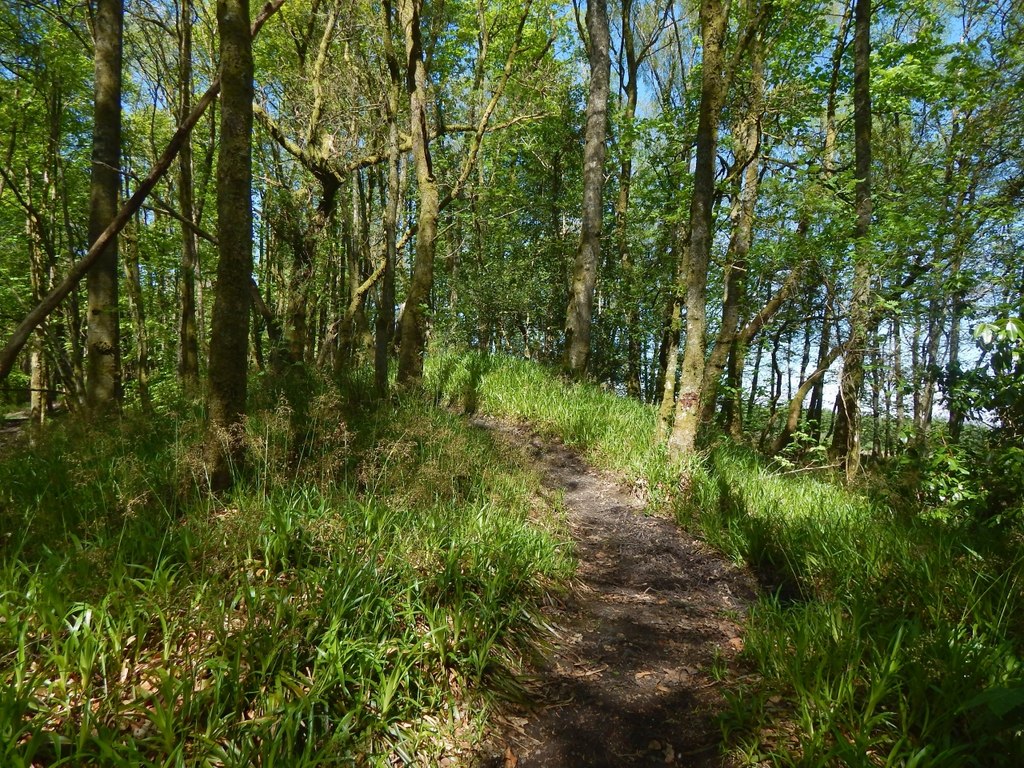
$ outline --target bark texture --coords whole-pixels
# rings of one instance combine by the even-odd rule
[[[4,380],[12,369],[18,354],[29,339],[32,333],[69,295],[94,264],[108,244],[114,240],[169,169],[177,156],[183,143],[204,113],[220,92],[222,79],[218,76],[204,93],[184,123],[179,126],[147,176],[140,182],[131,196],[81,259],[70,266],[64,278],[24,319],[17,327],[0,353],[0,381]],[[286,0],[267,0],[252,25],[252,38],[256,35],[263,25],[283,4]]]
[[[395,267],[397,260],[397,239],[398,201],[400,192],[399,163],[400,156],[399,145],[398,113],[401,84],[399,63],[392,39],[392,8],[390,0],[385,0],[384,7],[386,26],[384,45],[386,60],[389,73],[389,88],[386,102],[388,129],[388,167],[383,226],[385,237],[385,260],[378,311],[375,328],[375,349],[374,354],[375,386],[378,396],[383,397],[387,394],[389,382],[389,363],[391,342],[395,332]]]
[[[182,228],[182,246],[179,291],[179,336],[178,369],[179,377],[186,390],[196,390],[199,380],[199,358],[198,331],[196,311],[196,273],[198,265],[198,249],[193,225],[195,216],[192,149],[190,139],[182,143],[179,159],[178,201],[183,221]],[[179,22],[179,125],[185,122],[192,109],[192,0],[183,0]]]
[[[218,158],[217,180],[219,235],[219,260],[211,329],[208,408],[209,421],[208,452],[208,472],[213,490],[223,490],[231,485],[233,469],[241,468],[244,457],[243,420],[245,415],[247,394],[247,357],[251,298],[250,287],[252,264],[251,150],[253,83],[252,39],[247,0],[219,0],[217,7],[218,28],[221,50],[221,140]]]
[[[422,0],[402,0],[400,8],[401,22],[404,29],[407,61],[406,86],[409,95],[412,145],[418,189],[418,211],[415,258],[404,309],[401,316],[400,347],[397,376],[399,384],[410,384],[420,381],[423,371],[423,359],[427,338],[427,306],[433,285],[434,262],[440,204],[438,188],[429,148],[430,133],[427,122],[427,74],[422,45],[420,25],[422,6]]]
[[[705,367],[701,398],[701,410],[698,428],[710,423],[713,416],[721,377],[732,351],[741,356],[750,340],[782,305],[783,301],[795,286],[795,280],[788,281],[783,285],[789,289],[772,298],[747,326],[740,328],[741,313],[746,295],[746,277],[748,269],[748,257],[753,244],[755,215],[760,182],[759,163],[764,83],[762,56],[756,42],[752,50],[751,98],[748,111],[734,132],[737,142],[737,169],[742,168],[740,187],[732,211],[732,230],[726,259],[725,288],[722,310],[722,321],[716,341]]]
[[[852,479],[860,469],[860,433],[861,423],[860,398],[864,380],[864,358],[869,335],[871,280],[871,252],[870,237],[872,209],[871,190],[871,102],[869,80],[871,0],[857,0],[854,15],[854,116],[856,183],[855,194],[855,253],[853,287],[850,309],[850,334],[844,359],[833,439],[830,454],[843,466],[848,480]]]
[[[701,393],[705,367],[706,299],[710,254],[713,236],[713,215],[718,124],[727,88],[724,51],[724,41],[728,24],[728,4],[718,0],[702,0],[700,14],[703,49],[702,76],[693,191],[690,208],[690,227],[685,256],[687,267],[684,274],[684,297],[686,316],[686,334],[674,423],[669,439],[669,453],[675,457],[687,455],[695,451],[699,422]]]
[[[94,122],[90,192],[89,243],[96,242],[117,214],[120,188],[123,0],[97,0],[93,21],[94,51]],[[89,407],[99,412],[119,407],[122,395],[118,298],[118,241],[114,237],[102,250],[87,275],[88,314],[86,395]]]
[[[641,343],[637,303],[635,299],[636,289],[635,265],[629,246],[628,219],[633,168],[634,126],[638,98],[639,60],[633,28],[633,0],[622,0],[621,26],[622,30],[622,54],[625,60],[624,85],[626,99],[623,107],[619,178],[619,191],[615,209],[616,240],[623,281],[622,291],[624,306],[623,318],[627,349],[626,360],[626,391],[629,396],[639,399],[641,395]]]
[[[590,354],[591,326],[598,265],[600,260],[600,243],[602,226],[605,143],[607,128],[607,109],[610,86],[610,39],[606,0],[588,0],[586,15],[586,24],[589,37],[588,54],[591,74],[586,115],[583,180],[582,225],[580,244],[574,260],[565,330],[565,370],[571,377],[579,379],[586,375]]]

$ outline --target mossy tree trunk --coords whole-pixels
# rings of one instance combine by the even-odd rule
[[[622,135],[620,142],[619,190],[615,208],[616,241],[621,272],[624,331],[626,338],[626,391],[629,396],[639,399],[641,395],[640,369],[641,344],[637,301],[636,270],[633,255],[630,249],[628,221],[633,170],[633,155],[636,111],[638,100],[638,86],[640,58],[637,53],[633,24],[633,0],[622,0],[621,26],[622,32],[622,54],[625,60],[624,87],[626,98],[623,106]]]
[[[422,0],[401,0],[400,15],[404,31],[407,62],[406,87],[409,95],[412,147],[417,179],[418,209],[415,257],[401,320],[398,380],[399,384],[414,384],[423,377],[423,359],[427,338],[427,306],[433,286],[434,263],[440,203],[438,189],[429,148],[430,135],[427,119],[427,73],[424,58],[420,27]]]
[[[844,359],[833,439],[830,455],[843,466],[848,480],[859,472],[861,419],[860,398],[864,380],[864,360],[869,334],[872,271],[870,238],[872,209],[871,188],[871,102],[869,77],[871,0],[857,0],[854,16],[854,117],[856,178],[855,197],[856,222],[854,232],[855,243],[853,288],[850,306],[850,334]]]
[[[213,490],[224,490],[232,484],[232,468],[240,468],[244,458],[243,420],[246,412],[247,386],[247,360],[251,295],[250,286],[252,267],[252,154],[251,150],[253,85],[252,43],[247,0],[219,0],[217,6],[218,30],[221,49],[221,140],[218,157],[217,180],[219,235],[219,259],[211,328],[208,407],[209,425],[208,444],[208,472]]]
[[[695,451],[699,422],[701,393],[705,367],[706,299],[710,254],[713,236],[713,216],[718,125],[727,89],[726,67],[724,45],[728,24],[728,4],[718,0],[701,0],[700,18],[703,47],[701,90],[696,147],[696,161],[689,219],[689,234],[683,256],[687,268],[682,276],[686,323],[686,334],[674,422],[669,438],[669,453],[675,457],[687,455]]]
[[[89,242],[94,243],[117,215],[120,185],[123,0],[97,0],[92,18],[94,47],[94,121],[90,191]],[[87,274],[88,312],[86,394],[89,407],[100,412],[119,408],[122,396],[118,299],[118,246],[116,236],[104,248]]]
[[[375,327],[375,348],[374,352],[375,386],[378,396],[383,397],[387,394],[389,379],[389,364],[391,343],[395,332],[395,267],[397,260],[397,228],[400,187],[399,170],[400,151],[399,146],[398,111],[401,86],[399,61],[393,44],[393,10],[390,0],[384,1],[385,26],[384,51],[389,74],[389,80],[386,106],[388,129],[388,151],[386,197],[384,209],[383,226],[385,237],[385,263],[380,292],[379,304]]]
[[[704,371],[699,426],[708,425],[712,420],[721,378],[734,345],[744,350],[751,339],[781,306],[782,301],[772,301],[755,316],[755,321],[748,328],[741,328],[741,314],[746,296],[746,281],[748,269],[748,257],[753,244],[755,218],[760,178],[761,121],[764,108],[764,86],[763,57],[757,40],[752,45],[752,70],[748,110],[734,130],[737,157],[736,168],[738,178],[732,213],[732,230],[726,258],[725,275],[725,291],[722,308],[722,319],[716,340]]]
[[[565,329],[564,368],[571,377],[579,379],[586,375],[590,354],[590,342],[594,295],[600,258],[600,242],[602,226],[605,146],[608,102],[610,87],[610,39],[606,0],[588,0],[586,16],[590,70],[590,82],[586,116],[583,181],[582,225],[580,242],[574,261]]]
[[[189,138],[183,142],[179,156],[178,200],[183,221],[181,263],[179,290],[179,325],[178,374],[182,384],[187,391],[196,391],[199,381],[199,355],[196,290],[196,277],[198,265],[198,251],[196,234],[193,227],[195,215],[192,146]],[[179,125],[186,120],[192,109],[192,0],[184,0],[181,6],[179,21]]]

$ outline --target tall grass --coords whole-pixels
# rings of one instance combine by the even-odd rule
[[[758,674],[734,686],[723,726],[736,755],[752,764],[816,766],[1024,766],[1024,537],[1019,529],[971,527],[953,516],[921,515],[911,503],[894,511],[823,476],[773,471],[748,450],[723,444],[689,464],[686,493],[667,493],[682,524],[700,529],[709,542],[738,562],[749,564],[764,582],[765,596],[753,604],[746,622],[744,656]],[[438,401],[508,418],[528,420],[582,450],[593,462],[675,492],[677,475],[656,443],[653,410],[590,386],[564,383],[540,367],[523,361],[465,355],[435,358],[429,379]]]
[[[768,739],[755,729],[750,736],[755,753],[770,748],[787,763],[806,765],[1016,765],[1024,763],[1024,554],[1020,532],[960,526],[882,508],[831,483],[809,477],[781,476],[766,470],[754,456],[734,448],[718,447],[712,459],[721,504],[707,513],[702,524],[712,542],[737,559],[753,564],[773,593],[754,607],[747,625],[746,648],[765,680],[756,695],[744,690],[736,696],[735,726],[749,729],[770,719],[772,697],[783,697],[799,738],[793,743]]]
[[[337,395],[324,388],[303,405],[302,435],[297,436],[293,401],[262,410],[249,421],[251,468],[231,497],[214,502],[201,492],[200,437],[192,414],[173,411],[107,425],[69,423],[0,453],[0,550],[0,765],[125,765],[289,766],[430,763],[470,748],[489,695],[516,695],[514,674],[536,631],[535,611],[541,595],[567,577],[571,562],[560,533],[538,502],[536,477],[496,449],[486,435],[411,395],[395,408],[342,416]]]
[[[622,473],[632,480],[641,480],[660,499],[673,488],[678,473],[671,470],[665,448],[654,439],[656,416],[652,409],[637,401],[621,397],[590,384],[565,382],[539,364],[519,359],[467,353],[462,355],[444,354],[430,358],[427,370],[427,386],[433,392],[435,401],[470,412],[481,411],[499,417],[528,422],[543,433],[556,436],[581,452],[595,465]]]

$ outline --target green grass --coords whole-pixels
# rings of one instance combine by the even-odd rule
[[[93,425],[69,421],[28,442],[0,448],[0,765],[288,766],[386,764],[395,759],[431,763],[471,746],[490,698],[517,695],[515,675],[537,632],[536,610],[542,594],[562,583],[572,567],[562,530],[537,498],[537,477],[462,420],[413,396],[377,411],[355,412],[330,387],[320,387],[300,406],[272,391],[248,423],[251,468],[231,496],[217,501],[204,495],[196,414],[179,405],[148,418],[130,414],[120,423]]]
[[[732,726],[747,733],[749,752],[771,750],[783,765],[1015,765],[1024,760],[1022,725],[1024,712],[1024,548],[1019,533],[958,526],[912,514],[894,512],[822,479],[774,474],[747,452],[723,445],[714,452],[711,474],[716,480],[719,505],[704,516],[703,525],[710,541],[737,560],[752,563],[774,593],[755,605],[747,625],[745,649],[764,679],[756,689],[736,692]],[[799,736],[798,745],[768,737],[757,728],[771,719],[771,697],[781,697]]]
[[[435,401],[470,412],[479,410],[495,416],[528,422],[543,433],[557,436],[567,444],[579,450],[595,465],[624,474],[632,481],[641,479],[656,498],[664,498],[675,485],[677,474],[670,469],[665,449],[653,439],[656,423],[655,412],[649,407],[588,384],[564,382],[551,371],[526,360],[470,353],[463,355],[439,355],[428,359],[427,386],[433,393]]]
[[[566,384],[542,368],[522,361],[466,355],[434,357],[428,371],[429,400],[411,395],[375,410],[356,407],[366,387],[356,381],[343,391],[301,378],[258,388],[248,426],[251,466],[233,495],[216,501],[203,494],[200,417],[191,405],[160,394],[161,412],[97,426],[68,419],[33,438],[0,449],[0,765],[384,765],[397,759],[431,764],[472,744],[491,696],[517,696],[516,673],[538,630],[536,606],[572,569],[565,533],[539,499],[537,477],[443,405],[529,421],[581,450],[592,462],[647,484],[652,496],[735,561],[751,565],[766,587],[747,617],[744,656],[754,673],[732,684],[723,726],[733,755],[748,762],[808,766],[995,766],[1024,764],[1024,546],[1019,528],[973,526],[961,516],[929,514],[843,488],[825,474],[778,472],[744,449],[722,444],[688,464],[687,493],[654,438],[654,412],[591,386]]]
[[[966,524],[961,517],[926,514],[910,501],[895,509],[836,483],[831,475],[773,471],[748,450],[723,443],[687,465],[688,494],[675,493],[677,475],[656,443],[653,410],[590,386],[567,384],[540,367],[522,361],[472,355],[435,357],[428,377],[437,401],[508,418],[528,420],[580,449],[593,462],[666,491],[654,498],[672,502],[681,524],[699,529],[708,541],[737,562],[750,565],[765,584],[765,595],[753,605],[746,622],[744,657],[757,674],[731,689],[729,710],[721,722],[734,756],[751,764],[817,766],[1014,766],[1024,764],[1024,537],[1018,527],[995,529]]]

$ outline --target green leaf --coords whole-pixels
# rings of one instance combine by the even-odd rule
[[[986,706],[996,717],[1002,718],[1016,709],[1024,706],[1024,684],[1015,686],[988,688],[963,705],[961,712]]]

